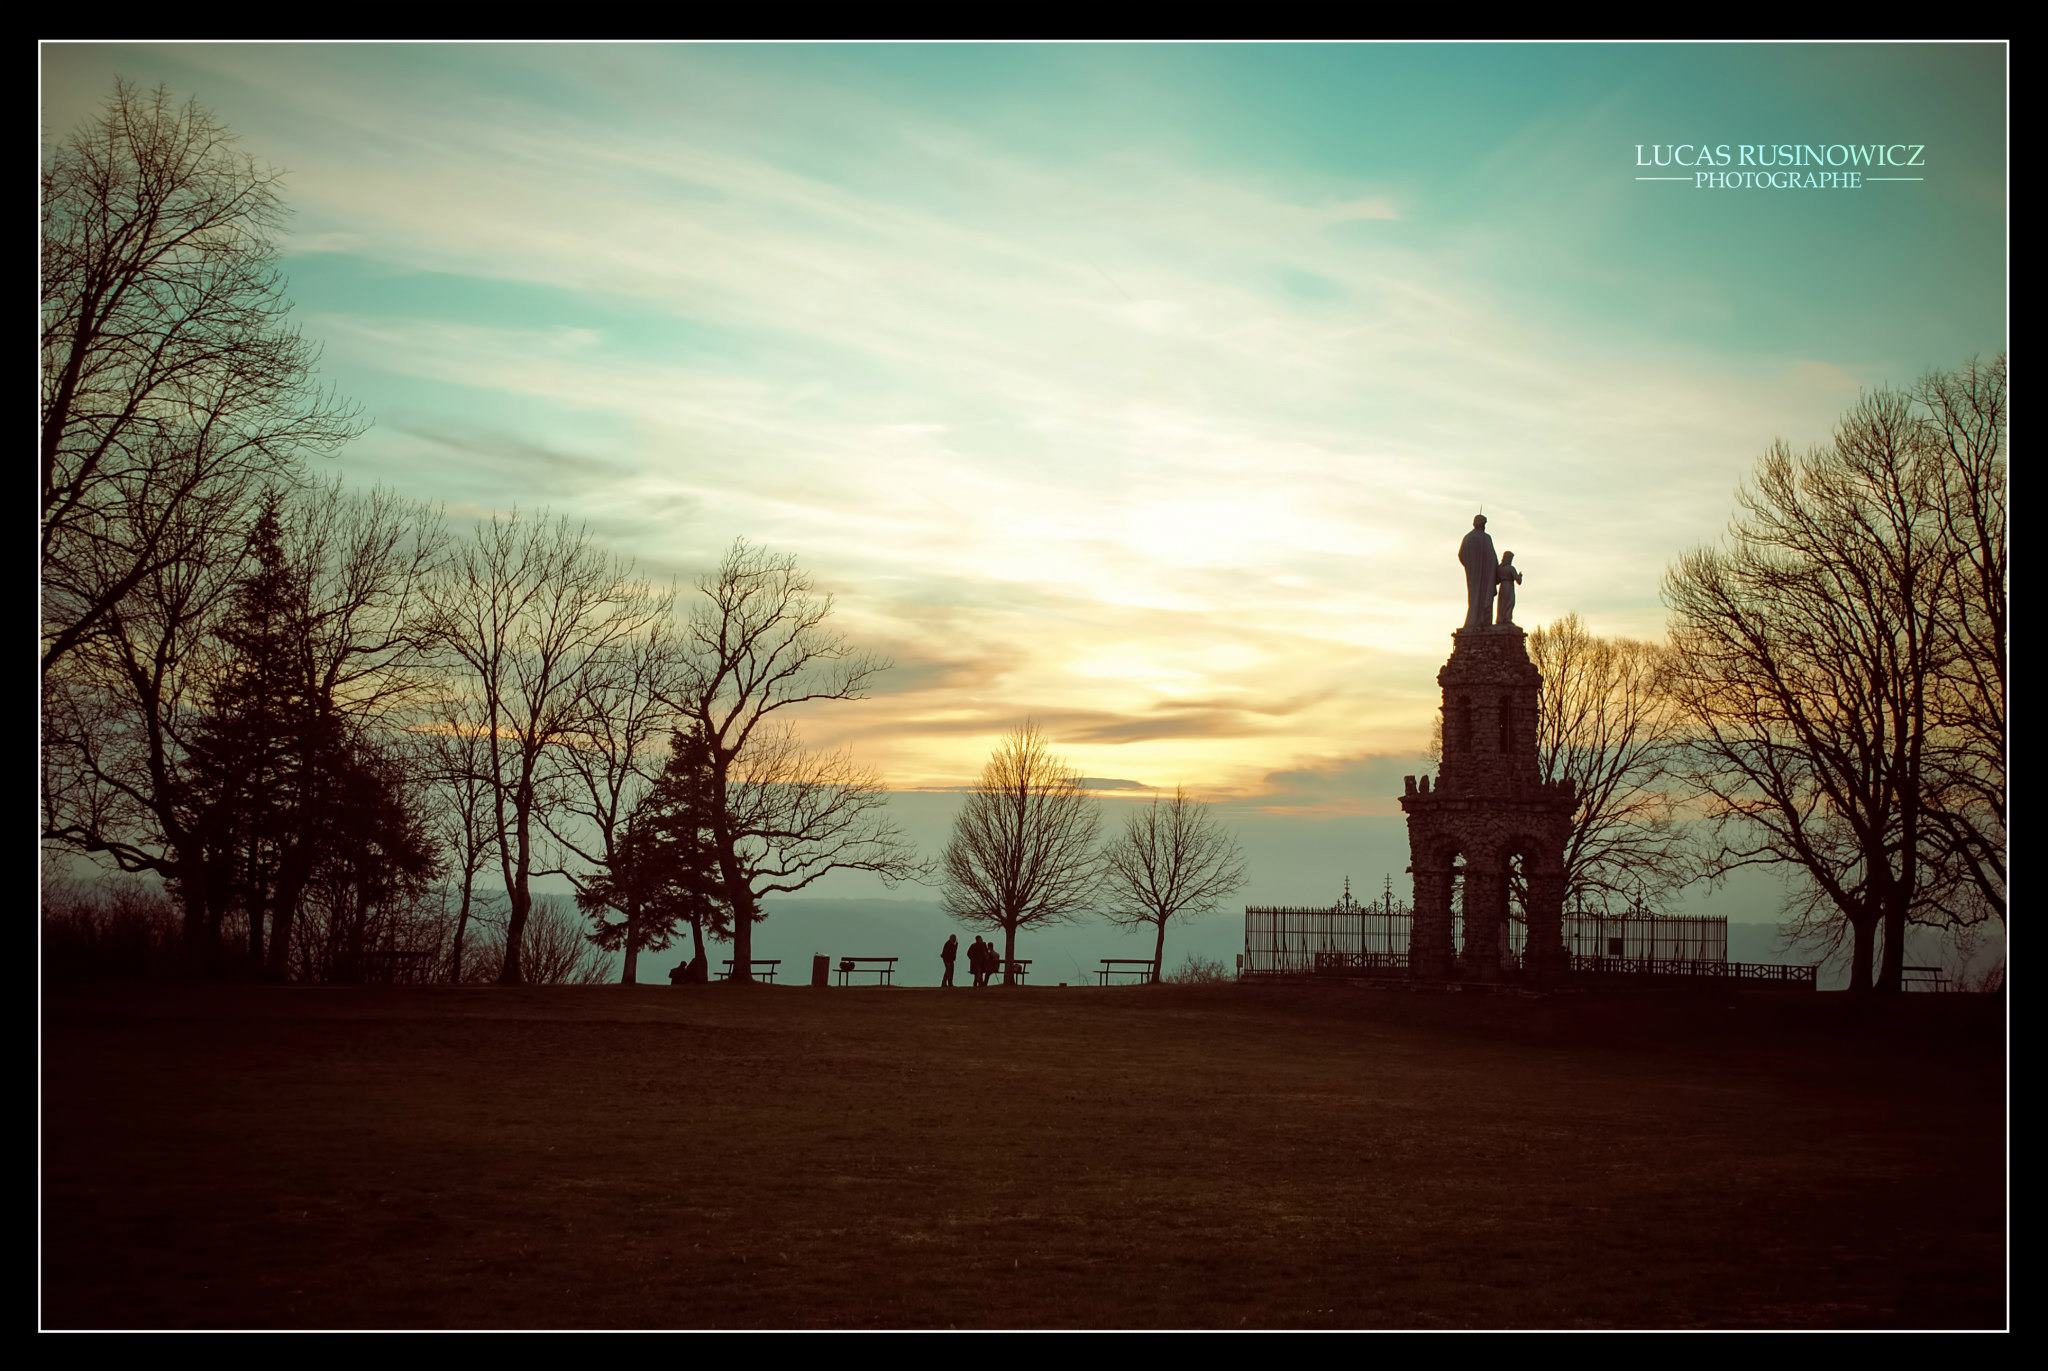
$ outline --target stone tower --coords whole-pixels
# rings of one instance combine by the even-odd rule
[[[1540,776],[1535,732],[1541,675],[1528,657],[1524,630],[1511,624],[1469,626],[1455,631],[1452,655],[1437,677],[1443,693],[1443,757],[1440,777],[1407,777],[1401,802],[1409,828],[1414,895],[1409,964],[1412,975],[1423,978],[1497,979],[1507,967],[1511,862],[1519,859],[1528,886],[1524,973],[1537,979],[1566,969],[1562,936],[1564,890],[1563,859],[1576,800],[1567,782],[1546,783]],[[1463,875],[1464,947],[1453,948],[1453,885]]]

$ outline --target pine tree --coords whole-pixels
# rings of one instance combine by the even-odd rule
[[[594,924],[589,939],[606,950],[661,950],[668,947],[685,923],[691,929],[694,959],[704,958],[706,934],[721,941],[731,938],[731,915],[723,900],[711,834],[713,772],[710,751],[699,729],[677,730],[665,765],[630,817],[615,867],[590,883],[577,899]]]
[[[252,969],[264,966],[266,918],[277,922],[276,894],[283,866],[305,832],[301,820],[319,804],[321,755],[329,749],[331,731],[309,689],[305,631],[309,603],[304,580],[291,565],[283,535],[281,494],[272,491],[265,497],[244,549],[247,571],[234,590],[227,617],[214,636],[223,658],[191,740],[192,776],[188,797],[195,828],[205,836],[207,926],[199,956],[204,963],[216,955],[222,918],[229,909],[240,909],[247,917],[247,947]]]

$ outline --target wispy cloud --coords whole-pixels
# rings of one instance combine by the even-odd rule
[[[1718,534],[1735,480],[1771,436],[1820,437],[1855,386],[1885,379],[1882,347],[1837,355],[1698,339],[1736,296],[1671,253],[1588,250],[1626,237],[1644,202],[1604,162],[1658,85],[1646,78],[1589,86],[1575,113],[1383,109],[1405,129],[1447,128],[1462,161],[1355,156],[1345,166],[1228,162],[1091,86],[1090,124],[1053,127],[788,51],[611,47],[403,49],[195,45],[121,52],[215,104],[259,155],[288,168],[302,322],[380,423],[339,460],[345,469],[476,511],[545,501],[581,518],[656,574],[688,579],[737,534],[792,551],[836,592],[847,631],[899,662],[871,701],[806,714],[820,741],[854,743],[902,786],[957,785],[1007,724],[1034,713],[1089,773],[1195,783],[1306,810],[1399,790],[1394,758],[1421,752],[1462,590],[1454,547],[1479,504],[1527,574],[1521,611],[1535,621],[1576,608],[1613,631],[1656,632],[1658,574],[1674,551]],[[1570,277],[1579,307],[1559,310],[1548,277]],[[82,59],[68,68],[84,90],[103,70]],[[1121,59],[1093,53],[1092,80]]]

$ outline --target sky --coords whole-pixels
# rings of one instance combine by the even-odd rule
[[[438,502],[457,523],[516,506],[566,512],[655,577],[694,580],[736,535],[794,555],[836,595],[840,627],[896,664],[871,700],[809,712],[806,735],[879,767],[915,836],[936,848],[952,801],[1006,727],[1032,716],[1109,799],[1182,783],[1240,821],[1260,894],[1293,901],[1401,871],[1400,776],[1425,770],[1436,679],[1464,605],[1456,545],[1477,511],[1524,572],[1516,618],[1532,626],[1575,610],[1599,633],[1661,635],[1660,575],[1677,552],[1721,535],[1737,483],[1771,441],[1820,442],[1860,391],[2005,347],[2006,52],[1996,45],[43,45],[44,136],[62,136],[106,98],[116,74],[197,98],[288,179],[287,267],[300,324],[373,427],[330,462],[348,480]],[[1922,144],[1924,180],[1831,191],[1715,190],[1638,179],[1638,144]]]

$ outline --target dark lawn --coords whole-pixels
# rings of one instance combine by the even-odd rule
[[[391,990],[153,987],[49,994],[43,1048],[42,1318],[47,1327],[773,1326],[1002,1327],[2000,1326],[2006,1322],[2002,1004],[1958,996],[1918,996],[1868,1012],[1840,996],[1530,998],[1343,988],[878,989],[668,988]]]

